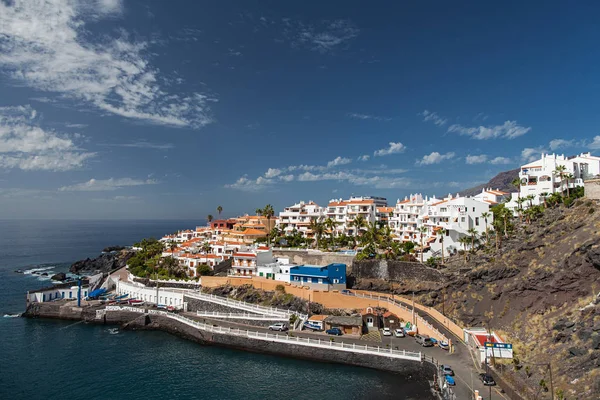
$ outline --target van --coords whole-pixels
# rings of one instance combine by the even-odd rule
[[[415,337],[416,342],[424,347],[429,347],[433,346],[433,342],[429,336],[425,335],[416,334]]]

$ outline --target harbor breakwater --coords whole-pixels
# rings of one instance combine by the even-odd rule
[[[419,360],[403,359],[387,353],[382,348],[382,354],[368,354],[373,351],[351,350],[347,345],[346,350],[339,348],[340,344],[323,340],[321,346],[307,345],[306,340],[283,333],[275,334],[255,333],[219,327],[192,321],[186,318],[158,310],[150,310],[146,312],[142,309],[128,311],[127,308],[112,308],[109,312],[103,307],[88,306],[84,307],[75,307],[59,302],[51,303],[30,303],[23,316],[30,318],[50,318],[70,320],[80,320],[92,323],[112,325],[119,325],[126,330],[153,330],[164,331],[185,339],[205,345],[212,345],[259,353],[289,357],[321,362],[345,364],[398,373],[406,380],[417,381],[431,381],[437,370],[433,364]]]

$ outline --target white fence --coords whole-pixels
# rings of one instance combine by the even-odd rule
[[[216,318],[221,318],[242,319],[251,320],[274,321],[283,321],[288,322],[288,318],[277,315],[269,315],[246,313],[231,313],[209,312],[197,311],[197,316],[201,317]]]
[[[189,292],[184,295],[189,297],[222,305],[247,311],[258,314],[273,316],[289,319],[290,315],[296,315],[301,319],[307,318],[307,316],[303,314],[294,311],[262,306],[215,295],[200,293],[202,292]]]
[[[390,349],[379,347],[365,345],[349,344],[342,342],[335,342],[329,339],[313,339],[276,333],[266,333],[235,328],[215,326],[199,322],[180,315],[159,310],[148,310],[149,314],[159,315],[179,321],[189,326],[205,331],[243,337],[250,339],[298,345],[316,348],[326,349],[379,356],[400,359],[416,361],[423,361],[421,353]],[[121,311],[122,307],[111,306],[111,308],[106,308],[107,311]]]
[[[108,311],[124,311],[140,313],[145,313],[145,309],[127,306],[106,306],[105,310]]]

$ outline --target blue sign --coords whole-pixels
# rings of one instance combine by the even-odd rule
[[[512,351],[512,344],[504,343],[499,343],[485,342],[484,345],[487,348],[492,348],[507,349],[511,349]]]

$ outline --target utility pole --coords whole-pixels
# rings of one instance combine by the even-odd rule
[[[551,395],[551,399],[554,400],[554,395],[553,382],[552,373],[551,364],[549,361],[548,366],[549,371],[550,385]]]
[[[159,295],[158,278],[158,265],[155,266],[156,278],[156,302],[157,308],[158,310],[159,300]]]
[[[412,324],[415,325],[415,309],[414,296],[414,292],[412,292]]]

